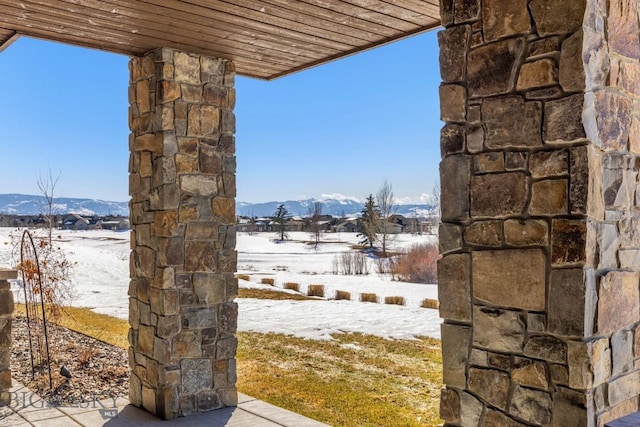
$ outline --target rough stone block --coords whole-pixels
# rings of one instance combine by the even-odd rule
[[[440,254],[445,254],[449,252],[458,250],[462,248],[462,244],[461,227],[453,224],[447,223],[441,223],[439,227],[438,238],[439,236],[439,250]]]
[[[184,393],[195,393],[212,388],[213,383],[213,377],[211,361],[208,359],[185,359],[181,361],[181,383]]]
[[[503,37],[529,33],[531,29],[530,17],[528,13],[526,0],[514,0],[510,1],[496,0],[484,0],[482,3],[482,15],[483,33],[485,41],[489,42]]]
[[[492,351],[520,353],[522,350],[524,342],[525,326],[522,318],[519,312],[512,311],[494,308],[474,306],[474,317],[473,340],[474,346],[485,348]]]
[[[587,200],[589,189],[589,175],[588,152],[587,147],[575,147],[570,150],[570,164],[569,168],[570,174],[569,207],[571,214],[583,214],[587,212]]]
[[[484,419],[484,427],[524,427],[527,425],[514,420],[501,412],[490,408],[487,408]]]
[[[483,404],[479,400],[469,393],[463,392],[461,395],[461,425],[466,426],[475,426],[480,425],[480,418],[482,414],[483,410]]]
[[[545,309],[545,296],[546,260],[542,250],[536,249],[512,249],[508,250],[484,251],[474,251],[472,257],[472,269],[473,291],[474,297],[498,306],[518,308],[526,310],[541,311]]]
[[[558,387],[553,395],[553,427],[563,427],[573,425],[586,427],[588,424],[587,397],[582,393],[562,387]]]
[[[548,242],[548,226],[546,222],[541,220],[508,220],[504,222],[504,228],[505,240],[508,245],[517,246],[523,246],[538,245],[545,246]]]
[[[475,173],[503,172],[505,170],[504,157],[504,153],[494,152],[489,153],[484,153],[474,156],[474,169]]]
[[[625,150],[628,148],[629,131],[631,122],[630,118],[633,110],[633,104],[631,99],[607,90],[600,90],[595,93],[594,101],[595,115],[595,127],[597,134],[593,140],[598,141],[604,149]]]
[[[566,215],[568,212],[568,181],[565,179],[557,179],[553,180],[544,180],[533,183],[531,201],[529,210],[532,215]]]
[[[567,364],[567,344],[559,339],[551,336],[539,335],[534,335],[529,337],[524,347],[524,352],[525,356],[533,358],[545,360],[551,362],[562,364]]]
[[[550,395],[546,392],[528,389],[520,386],[516,386],[513,392],[508,412],[515,417],[536,425],[548,425],[551,421],[553,402]]]
[[[489,220],[490,221],[478,221],[474,222],[465,230],[464,235],[465,243],[472,245],[489,246],[501,246],[502,242],[502,222]]]
[[[555,176],[565,175],[568,171],[568,152],[565,150],[554,150],[552,151],[543,151],[532,153],[530,154],[529,169],[533,178],[545,178]]]
[[[613,377],[626,373],[632,370],[634,365],[633,363],[634,359],[633,354],[633,332],[628,330],[622,330],[624,331],[619,331],[613,334],[611,338],[612,373]]]
[[[440,73],[444,82],[456,82],[463,81],[466,75],[466,54],[470,41],[470,31],[471,29],[469,25],[464,25],[446,29],[438,33]]]
[[[445,256],[438,261],[438,299],[440,303],[440,317],[447,319],[470,322],[471,318],[470,265],[470,256],[467,254],[454,254]]]
[[[598,386],[611,378],[611,353],[608,339],[598,339],[590,342],[572,341],[569,342],[567,356],[569,376],[569,387],[576,389],[589,389]]]
[[[472,332],[471,328],[466,326],[447,324],[441,324],[441,340],[443,359],[443,383],[448,386],[463,389],[466,387],[466,364],[469,356],[471,336]]]
[[[528,157],[526,152],[505,152],[505,168],[507,171],[522,170],[526,169],[527,161],[527,157]]]
[[[542,107],[540,102],[534,101],[525,102],[520,96],[508,96],[499,98],[490,98],[483,100],[482,109],[482,116],[486,127],[485,141],[486,147],[492,149],[537,147],[542,145],[541,133],[542,113]]]
[[[538,361],[522,358],[518,358],[516,361],[515,366],[511,373],[511,378],[514,383],[524,387],[547,390],[549,386],[547,378],[548,377],[546,364]]]
[[[626,400],[633,398],[637,398],[638,394],[640,394],[640,371],[634,371],[634,372],[609,382],[608,391],[608,400],[610,405],[614,406]]]
[[[509,374],[502,371],[490,369],[469,368],[469,390],[491,405],[502,409],[506,409],[508,395],[510,383]]]
[[[584,139],[586,136],[582,121],[582,117],[584,94],[577,94],[556,100],[546,102],[544,112],[544,125],[543,138],[546,143],[550,143],[569,142]]]
[[[585,14],[586,0],[566,2],[551,2],[544,0],[532,0],[529,6],[539,35],[543,36],[551,34],[561,34],[572,33],[581,29]]]
[[[586,77],[582,58],[583,38],[583,31],[580,30],[575,33],[563,41],[561,50],[559,70],[559,81],[562,88],[565,92],[580,92],[584,90]]]
[[[606,274],[601,278],[600,283],[598,297],[597,332],[601,334],[610,334],[637,323],[640,318],[639,298],[640,298],[638,287],[639,286],[638,273],[630,272],[613,271]]]
[[[460,398],[459,394],[455,390],[449,389],[442,389],[441,393],[440,404],[440,417],[446,422],[451,424],[455,424],[459,422],[460,418]]]
[[[442,194],[448,194],[442,199],[441,212],[441,221],[459,221],[468,218],[469,214],[469,188],[471,167],[470,157],[465,155],[453,155],[445,158],[441,161],[440,168],[440,174],[441,190]]]
[[[586,222],[583,220],[576,220],[554,219],[552,223],[551,241],[552,245],[552,252],[551,261],[553,266],[560,266],[570,264],[584,264],[586,260]]]
[[[640,41],[637,36],[639,31],[637,14],[638,4],[638,0],[621,0],[609,3],[608,31],[609,47],[611,53],[637,60],[640,59]]]
[[[589,334],[585,329],[585,300],[595,297],[595,295],[586,295],[589,290],[586,286],[583,271],[582,269],[563,269],[561,270],[552,270],[549,289],[549,309],[548,313],[549,319],[549,332],[561,335],[585,336]]]
[[[439,90],[440,100],[440,119],[445,122],[463,122],[466,118],[466,89],[463,85],[446,84],[440,86]]]
[[[509,93],[515,86],[515,78],[518,61],[524,50],[524,40],[512,38],[483,45],[469,52],[467,66],[467,78],[469,94],[471,98],[483,96],[490,96]],[[463,50],[458,45],[456,49]]]
[[[456,124],[445,124],[441,130],[440,139],[442,157],[464,151],[466,131],[463,126]]]
[[[473,176],[471,180],[471,213],[473,217],[494,217],[519,213],[523,212],[526,206],[528,193],[528,178],[524,173],[518,172],[506,172],[508,173]]]
[[[523,64],[520,69],[516,86],[516,89],[520,91],[550,86],[558,83],[558,69],[555,61],[549,58],[544,58],[539,60]]]

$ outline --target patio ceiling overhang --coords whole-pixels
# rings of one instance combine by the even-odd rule
[[[439,0],[149,0],[0,0],[0,52],[20,35],[44,39],[134,56],[138,56],[159,47],[168,47],[234,61],[238,74],[263,79],[273,79],[422,32],[439,26]]]

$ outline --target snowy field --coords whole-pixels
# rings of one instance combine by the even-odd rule
[[[252,235],[240,233],[237,238],[238,262],[238,273],[249,275],[251,281],[239,280],[240,287],[275,288],[260,284],[261,278],[273,278],[278,289],[286,282],[299,283],[301,293],[305,293],[309,284],[321,284],[325,286],[326,299],[310,301],[239,299],[239,330],[282,333],[315,339],[328,339],[333,332],[358,332],[391,338],[411,338],[415,336],[440,337],[440,321],[437,310],[419,308],[421,301],[426,298],[437,299],[437,286],[429,284],[412,284],[392,281],[390,277],[377,274],[373,259],[369,259],[369,275],[333,275],[334,258],[358,241],[355,233],[328,233],[323,235],[321,244],[316,248],[305,243],[310,237],[308,233],[289,233],[290,241],[276,244],[273,233],[259,233]],[[74,270],[73,282],[77,293],[72,305],[90,308],[97,312],[113,315],[124,319],[128,319],[129,254],[130,250],[129,233],[106,231],[56,231],[59,242],[77,264]],[[9,235],[12,229],[0,227],[0,267],[8,267],[13,265]],[[376,293],[382,302],[385,296],[405,296],[407,306],[401,306],[358,302],[359,293]],[[392,244],[395,250],[415,243],[434,241],[434,237],[424,236],[399,235]],[[351,292],[352,301],[331,301],[337,290]],[[19,300],[18,286],[13,285]]]

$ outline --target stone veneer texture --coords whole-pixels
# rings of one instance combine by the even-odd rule
[[[234,64],[230,62],[163,48],[130,61],[130,179],[132,242],[130,298],[130,401],[165,419],[237,404],[235,356],[236,348],[237,305],[233,301],[237,294],[235,236],[235,116]]]
[[[11,331],[12,325],[12,319],[14,308],[14,301],[10,286],[9,280],[17,279],[17,270],[12,270],[0,269],[0,406],[9,404],[11,399],[9,392],[11,388],[12,384],[10,364],[10,359],[12,343]]]
[[[441,77],[441,155],[442,219],[440,230],[439,290],[445,387],[441,399],[441,415],[447,426],[597,426],[637,410],[640,391],[640,300],[639,289],[640,251],[640,183],[640,32],[638,26],[638,0],[597,1],[499,0],[443,0],[440,5],[444,30],[439,33]]]

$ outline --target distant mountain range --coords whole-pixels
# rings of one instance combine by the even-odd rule
[[[273,202],[258,203],[236,202],[236,214],[249,217],[263,217],[272,216],[280,204],[284,204],[290,216],[309,216],[309,207],[312,207],[314,202],[318,201],[322,203],[322,213],[340,217],[356,216],[360,215],[364,207],[364,200],[360,200],[356,198],[335,194],[319,198],[320,199],[311,198],[303,200],[273,201]],[[432,196],[424,194],[421,198],[421,203],[412,203],[412,201],[396,201],[394,209],[395,213],[410,217],[426,217],[434,214],[437,210],[437,204]]]
[[[337,194],[333,194],[315,198],[300,200],[276,201],[261,203],[236,202],[236,215],[259,217],[272,216],[280,204],[284,204],[290,216],[307,216],[310,208],[316,200],[322,203],[322,213],[334,216],[358,216],[364,208],[364,200]],[[99,216],[112,215],[129,216],[128,202],[118,202],[78,198],[56,198],[55,211],[59,214],[75,213],[88,216],[98,215]],[[0,194],[0,214],[21,215],[37,215],[45,212],[45,200],[43,196],[37,195],[9,194]],[[431,215],[437,210],[437,204],[431,195],[422,195],[419,199],[419,204],[412,200],[400,200],[396,202],[395,212],[402,215],[423,217]]]
[[[115,202],[92,199],[72,198],[55,198],[55,204],[54,211],[58,214],[76,213],[82,215],[91,216],[95,215],[102,216],[110,215],[129,216],[129,211],[128,202]],[[0,214],[19,215],[37,215],[45,212],[45,197],[38,195],[8,194],[0,194]]]

